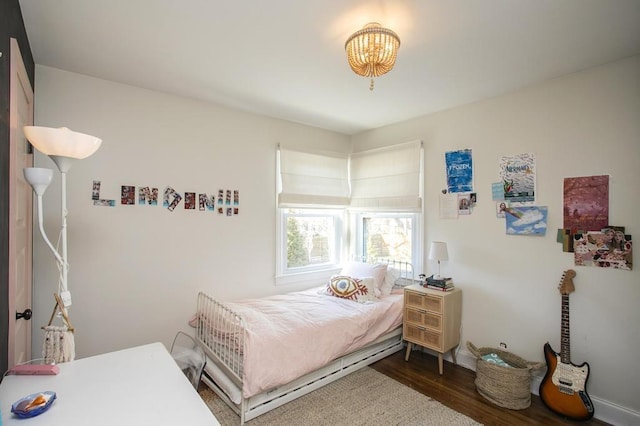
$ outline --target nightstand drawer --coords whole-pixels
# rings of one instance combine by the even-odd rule
[[[405,311],[405,320],[408,322],[427,327],[436,331],[442,331],[442,316],[429,312],[422,311],[407,307]]]
[[[429,311],[440,314],[443,312],[442,303],[442,297],[433,296],[426,294],[422,294],[409,291],[405,291],[405,305],[407,306]]]
[[[441,350],[442,346],[442,334],[428,329],[411,324],[405,322],[404,329],[404,333],[405,339],[413,342],[419,345],[437,350]]]

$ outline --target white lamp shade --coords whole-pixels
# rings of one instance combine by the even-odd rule
[[[37,195],[42,196],[51,182],[53,174],[53,170],[45,168],[24,168],[23,170],[24,176],[26,181],[30,184]]]
[[[96,137],[73,131],[65,127],[59,128],[54,128],[34,126],[24,126],[24,132],[26,137],[37,150],[48,156],[58,156],[79,159],[83,159],[90,156],[97,151],[103,141]]]
[[[439,261],[448,260],[448,254],[446,242],[437,241],[433,241],[430,246],[429,259],[431,260],[435,260]]]

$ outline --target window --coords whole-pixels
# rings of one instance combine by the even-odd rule
[[[277,230],[276,283],[281,284],[322,279],[338,271],[343,260],[355,257],[388,258],[412,263],[415,271],[420,271],[422,262],[422,225],[423,157],[422,143],[418,141],[353,153],[299,151],[277,147],[277,203],[278,213]]]
[[[283,274],[297,273],[329,268],[339,265],[342,242],[342,214],[341,210],[289,208],[282,210],[282,218],[281,233],[284,240],[281,247],[284,251],[282,258]]]
[[[355,228],[355,251],[358,258],[381,258],[398,260],[412,263],[416,272],[420,271],[422,262],[421,215],[416,213],[387,213],[383,212],[369,213],[356,213],[354,224]]]

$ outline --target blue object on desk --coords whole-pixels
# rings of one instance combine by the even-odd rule
[[[21,418],[28,418],[36,416],[46,411],[52,404],[56,398],[56,393],[51,391],[45,391],[32,394],[24,397],[15,402],[12,406],[11,411],[17,416]],[[31,408],[27,408],[38,396],[42,396],[47,400],[42,404],[40,404]]]

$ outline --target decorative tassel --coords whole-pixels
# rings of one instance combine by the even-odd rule
[[[44,327],[45,331],[43,350],[43,357],[47,363],[59,363],[71,361],[75,360],[75,343],[73,333],[65,326],[60,327],[56,326],[49,326]]]

